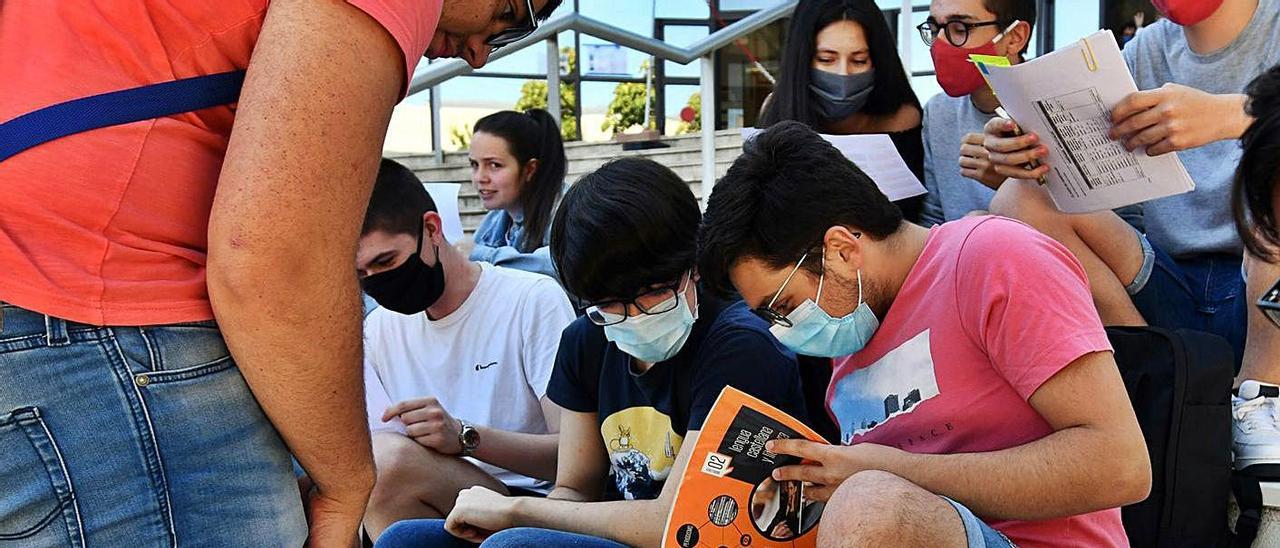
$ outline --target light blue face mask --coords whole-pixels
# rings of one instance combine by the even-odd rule
[[[673,298],[677,300],[675,308],[658,314],[640,314],[628,317],[620,323],[603,327],[606,338],[616,344],[621,351],[641,361],[653,364],[665,361],[675,356],[681,349],[691,334],[692,328],[697,318],[696,303],[691,308],[686,297],[687,287],[692,281],[691,276]],[[658,304],[655,309],[663,308],[668,305]]]
[[[825,274],[825,258],[820,276],[817,294],[814,299],[807,299],[785,317],[792,325],[775,324],[769,329],[782,344],[798,354],[831,358],[851,355],[863,349],[879,327],[879,321],[863,298],[861,272],[857,270],[858,292],[858,306],[849,314],[840,318],[833,318],[816,304],[822,293]],[[770,309],[805,259],[805,254],[769,304]]]

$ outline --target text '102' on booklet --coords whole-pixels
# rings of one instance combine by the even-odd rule
[[[973,59],[1004,108],[1025,132],[1035,132],[1049,151],[1045,162],[1050,166],[1045,185],[1057,207],[1067,213],[1083,213],[1113,209],[1194,190],[1194,183],[1175,153],[1151,157],[1143,149],[1129,152],[1122,143],[1109,137],[1112,110],[1125,98],[1138,90],[1111,31],[1103,30],[1055,51],[1018,65],[1004,66],[985,62],[979,57]]]
[[[779,439],[806,439],[826,444],[821,436],[792,417],[757,399],[731,387],[725,387],[705,421],[682,479],[666,525],[662,546],[666,548],[725,547],[815,547],[818,523],[825,504],[805,498],[805,485],[796,481],[775,482],[770,475],[775,468],[801,463],[798,457],[769,453],[765,448],[767,441]]]

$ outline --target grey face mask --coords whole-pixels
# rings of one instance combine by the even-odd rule
[[[874,88],[875,77],[874,70],[848,75],[842,75],[831,73],[811,67],[811,82],[809,88],[813,95],[820,115],[826,120],[833,121],[843,119],[862,110]]]

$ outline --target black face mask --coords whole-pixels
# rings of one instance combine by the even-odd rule
[[[439,248],[435,246],[435,265],[429,267],[421,259],[420,255],[425,237],[420,233],[417,249],[403,264],[391,270],[366,277],[361,282],[362,289],[381,306],[401,314],[410,315],[423,312],[440,298],[445,288],[445,280],[444,269],[439,257]]]

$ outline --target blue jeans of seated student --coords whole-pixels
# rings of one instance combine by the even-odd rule
[[[1237,371],[1240,367],[1246,338],[1248,301],[1242,269],[1242,255],[1211,254],[1179,259],[1172,258],[1140,235],[1146,257],[1143,268],[1129,289],[1135,306],[1150,325],[1171,329],[1187,328],[1214,334],[1225,338],[1234,348],[1234,361]]]
[[[551,548],[625,548],[625,545],[610,540],[567,532],[533,528],[513,528],[496,533],[479,545],[483,548]],[[433,519],[399,521],[384,531],[375,544],[375,548],[470,548],[478,545],[454,537],[444,529],[444,520]]]
[[[230,356],[216,325],[211,322],[151,327],[97,327],[69,322],[0,303],[0,547],[40,547],[301,546],[308,534],[298,490],[284,444],[259,407]]]

